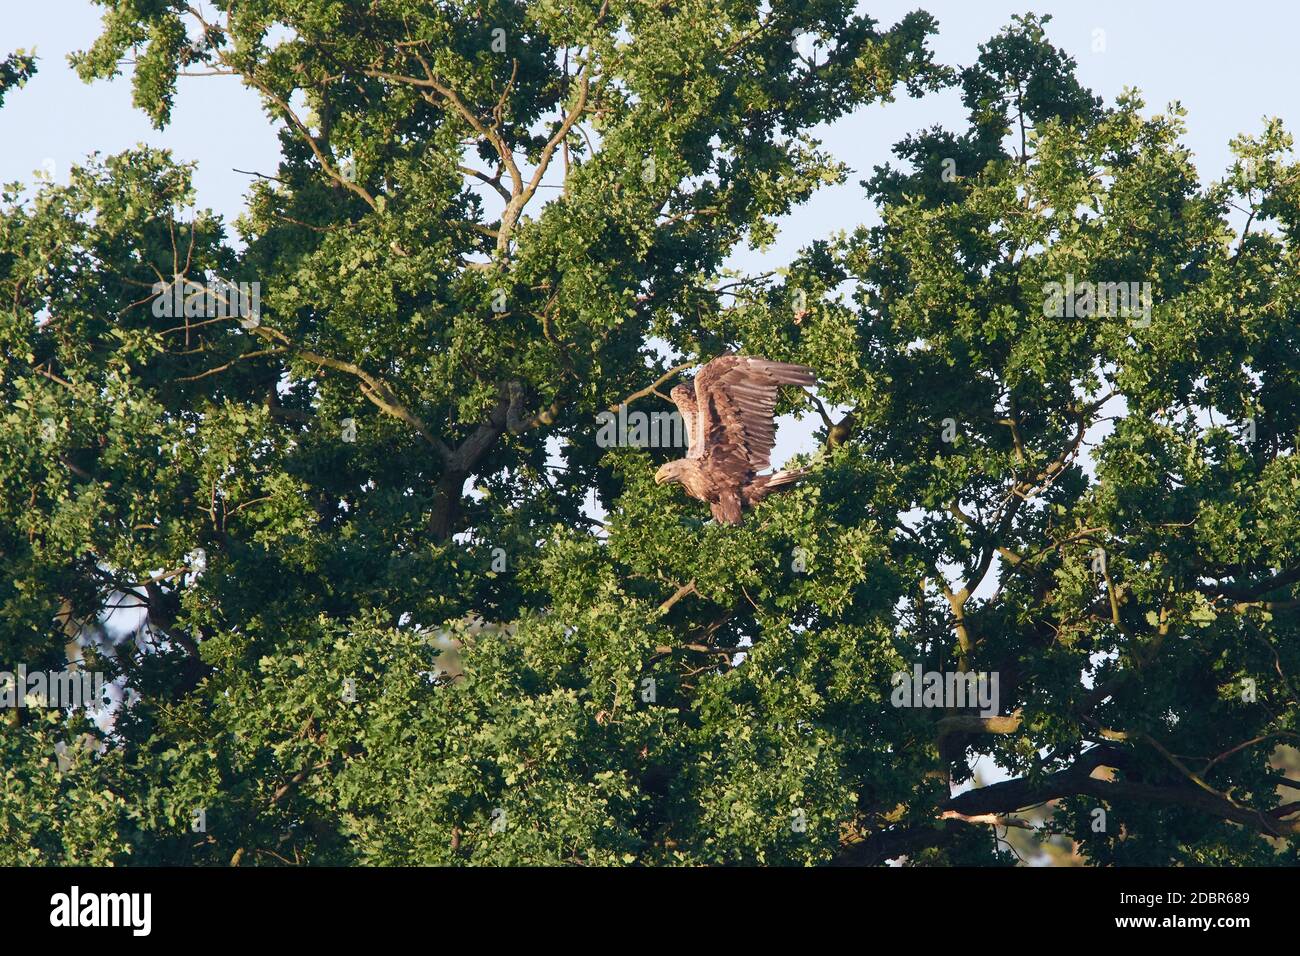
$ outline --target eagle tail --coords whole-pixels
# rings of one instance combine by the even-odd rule
[[[771,490],[791,484],[801,479],[809,472],[809,468],[796,468],[779,470],[771,475],[765,485],[765,489]]]
[[[754,480],[745,488],[744,495],[746,500],[752,505],[760,502],[773,493],[793,484],[801,479],[809,473],[809,468],[782,469],[769,476],[765,475],[756,476]]]

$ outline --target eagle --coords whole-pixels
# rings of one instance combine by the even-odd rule
[[[656,473],[655,483],[678,482],[690,497],[709,503],[714,520],[721,524],[740,525],[744,508],[751,508],[782,487],[788,487],[806,474],[807,469],[781,470],[769,475],[757,474],[770,467],[770,455],[775,442],[774,412],[780,385],[815,386],[816,374],[808,367],[727,353],[708,362],[691,383],[678,384],[669,394],[684,422],[688,446],[687,457],[664,464]]]

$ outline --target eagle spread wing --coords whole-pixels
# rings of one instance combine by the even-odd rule
[[[805,366],[771,361],[762,358],[724,355],[708,363],[694,381],[695,420],[689,456],[706,458],[710,470],[716,468],[743,484],[755,473],[768,468],[775,439],[774,412],[780,385],[812,386],[816,384],[815,373]]]
[[[670,397],[676,406],[683,421],[684,429],[688,447],[686,458],[699,458],[703,452],[703,445],[696,440],[695,433],[697,426],[697,406],[694,387],[690,384],[679,384],[670,391]]]

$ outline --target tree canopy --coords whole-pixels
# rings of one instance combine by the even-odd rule
[[[0,734],[0,864],[625,864],[1014,864],[1004,830],[1015,813],[1056,801],[1040,831],[1092,864],[1296,863],[1300,783],[1280,767],[1297,738],[1300,584],[1300,169],[1280,121],[1234,141],[1235,164],[1204,183],[1183,143],[1180,109],[1151,114],[1136,92],[1108,104],[1084,88],[1038,17],[1017,17],[961,69],[934,62],[927,13],[883,27],[846,0],[500,0],[335,2],[105,0],[103,35],[73,63],[85,81],[113,78],[129,55],[135,103],[164,128],[182,73],[232,74],[258,93],[283,146],[280,167],[256,180],[235,228],[195,204],[191,168],[152,148],[86,161],[62,184],[4,186],[0,227],[0,664],[61,669],[71,653],[126,691],[108,726],[72,709],[15,709]],[[674,375],[729,350],[816,369],[817,400],[785,392],[780,408],[819,423],[808,477],[730,528],[653,476],[680,449],[601,447],[597,415],[620,405],[663,412]],[[881,220],[813,242],[775,274],[737,270],[736,253],[770,244],[780,219],[850,169],[815,139],[818,126],[846,118],[870,134],[874,103],[956,86],[969,116],[966,128],[919,130],[862,182]],[[894,675],[914,669],[998,675],[999,710],[894,706]],[[253,313],[200,314],[215,278],[259,290]],[[0,101],[39,66],[21,51],[0,63]],[[108,640],[112,613],[140,616],[130,640]],[[1006,769],[1005,781],[974,781],[979,758]]]

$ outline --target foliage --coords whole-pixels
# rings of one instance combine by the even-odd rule
[[[1082,87],[1035,17],[1018,18],[959,73],[932,63],[925,13],[884,30],[842,0],[758,3],[747,0],[474,2],[218,0],[208,22],[183,3],[106,0],[104,34],[75,64],[85,80],[111,77],[131,50],[136,104],[165,126],[181,71],[229,71],[258,92],[281,133],[284,162],[253,186],[237,242],[213,213],[194,208],[190,169],[149,148],[85,163],[66,185],[6,189],[1,217],[0,640],[4,660],[58,668],[68,637],[130,692],[110,732],[63,712],[16,711],[1,740],[0,863],[801,864],[831,862],[1006,865],[1015,859],[981,818],[1060,799],[1050,823],[1091,863],[1296,862],[1269,755],[1296,735],[1300,379],[1299,170],[1279,122],[1233,144],[1240,160],[1223,180],[1203,187],[1180,140],[1180,111],[1148,117],[1136,93],[1108,107]],[[596,415],[630,396],[649,411],[669,370],[730,349],[817,368],[827,406],[813,476],[730,529],[651,477],[673,450],[598,447]],[[865,183],[883,222],[813,244],[776,277],[734,274],[734,251],[770,242],[778,219],[846,170],[811,133],[876,101],[959,83],[970,128],[916,133]],[[891,706],[891,675],[914,666],[999,673],[1002,718]],[[261,286],[256,320],[158,315],[159,289],[212,276]],[[1151,318],[1048,315],[1045,289],[1078,280],[1151,283]],[[87,640],[118,604],[143,615],[137,641]],[[1015,777],[950,796],[980,754]]]

